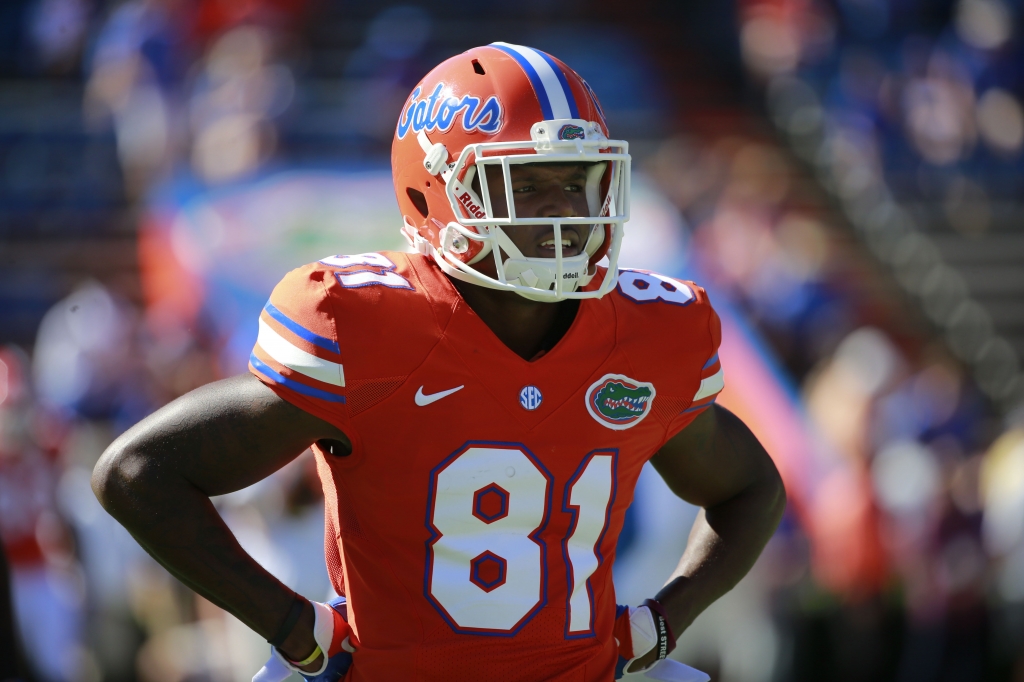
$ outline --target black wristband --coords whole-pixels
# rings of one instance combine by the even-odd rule
[[[658,636],[657,652],[657,660],[661,660],[666,658],[676,646],[676,639],[673,633],[665,611],[662,605],[658,602],[652,599],[648,599],[642,604],[649,608],[653,617]]]
[[[294,628],[302,614],[307,601],[295,592],[288,614],[275,635],[267,641],[279,650]]]

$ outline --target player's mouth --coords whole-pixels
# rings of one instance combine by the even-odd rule
[[[577,256],[581,251],[581,241],[579,233],[576,231],[575,226],[564,226],[561,231],[561,238],[562,254],[563,258]],[[536,253],[537,257],[546,258],[556,258],[556,247],[554,235],[554,230],[546,232],[536,244]]]

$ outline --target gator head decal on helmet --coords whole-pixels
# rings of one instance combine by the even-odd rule
[[[561,126],[556,137],[560,140],[586,139],[584,128],[577,125],[568,124]]]
[[[614,430],[622,430],[632,427],[640,421],[650,412],[655,394],[655,389],[652,383],[640,382],[623,375],[607,374],[590,386],[586,394],[586,408],[593,418],[603,425]]]

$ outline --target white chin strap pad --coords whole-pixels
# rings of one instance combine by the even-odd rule
[[[510,283],[546,290],[553,290],[558,273],[556,258],[526,258],[508,236],[502,228],[495,228],[495,237],[500,249],[509,256],[503,263],[505,279]],[[590,257],[585,250],[576,256],[562,258],[562,291],[571,292],[590,281],[587,276]]]

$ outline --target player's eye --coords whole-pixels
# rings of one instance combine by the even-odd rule
[[[522,186],[513,188],[513,193],[520,194],[536,191],[534,185],[526,185]]]
[[[565,186],[565,191],[570,192],[576,193],[584,191],[583,185],[574,183],[570,183]]]

